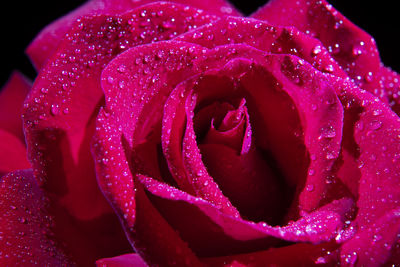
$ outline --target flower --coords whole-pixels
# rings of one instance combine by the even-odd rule
[[[10,125],[16,118],[1,120],[4,146],[17,156],[8,159],[4,152],[0,153],[4,175],[1,181],[0,261],[6,265],[27,264],[70,265],[127,265],[194,266],[335,265],[376,266],[400,263],[400,190],[399,186],[400,160],[399,76],[381,64],[374,41],[324,1],[274,0],[249,17],[243,17],[224,0],[211,2],[191,1],[191,7],[183,1],[167,2],[94,0],[49,26],[32,42],[27,51],[39,73],[23,105],[23,120],[29,163],[25,162],[18,128]],[[0,99],[19,107],[25,93],[6,94],[29,87],[17,73]],[[22,161],[13,166],[14,158]]]

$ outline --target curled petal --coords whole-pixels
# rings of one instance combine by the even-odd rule
[[[342,199],[329,204],[301,219],[281,227],[272,227],[264,222],[258,224],[228,215],[218,210],[219,209],[200,198],[194,197],[174,188],[147,177],[139,177],[140,182],[144,185],[145,190],[150,193],[149,198],[153,204],[174,228],[178,230],[184,240],[186,240],[197,253],[203,256],[230,253],[240,253],[246,251],[258,250],[270,246],[275,243],[280,239],[293,242],[310,242],[316,244],[332,240],[337,232],[342,226],[345,210],[352,206],[353,202],[349,199]],[[191,231],[195,225],[197,231]],[[210,239],[214,240],[212,244],[208,242]],[[198,218],[194,222],[192,218]]]
[[[123,135],[118,129],[115,124],[115,118],[103,111],[101,111],[98,117],[97,129],[94,138],[93,150],[96,161],[96,168],[100,187],[118,214],[122,222],[129,240],[139,255],[149,264],[161,264],[167,266],[201,266],[197,258],[189,247],[151,204],[137,179],[135,174],[132,174],[126,151],[122,145]]]

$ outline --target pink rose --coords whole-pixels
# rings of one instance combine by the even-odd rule
[[[0,95],[0,175],[0,263],[5,266],[26,265],[59,265],[140,266],[308,266],[314,265],[375,266],[400,264],[400,118],[399,75],[382,65],[373,39],[349,21],[325,1],[274,0],[249,17],[243,17],[225,0],[157,2],[149,1],[93,0],[45,28],[26,50],[39,72],[31,88],[25,78],[16,72]],[[22,114],[26,145],[21,131],[19,117],[23,105]],[[25,159],[25,148],[30,162]]]

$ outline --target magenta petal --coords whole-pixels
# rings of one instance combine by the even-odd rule
[[[266,52],[278,54],[291,54],[301,58],[320,71],[334,74],[345,79],[347,75],[333,59],[327,50],[319,40],[305,34],[293,27],[283,27],[269,24],[268,22],[247,18],[229,17],[224,17],[217,21],[177,37],[176,40],[180,40],[199,44],[208,48],[230,44],[245,44]]]
[[[235,207],[233,207],[230,201],[223,193],[208,172],[202,160],[202,156],[196,142],[196,137],[193,126],[193,119],[196,100],[190,93],[187,97],[185,105],[186,121],[186,129],[183,137],[182,148],[183,165],[189,180],[189,181],[193,186],[197,196],[204,198],[212,203],[228,214],[235,216],[239,216],[239,214]]]
[[[31,61],[34,66],[38,71],[42,69],[46,62],[55,52],[59,44],[66,34],[73,26],[77,19],[82,16],[87,15],[98,12],[101,13],[102,1],[96,0],[90,0],[83,5],[65,16],[58,19],[49,25],[44,28],[36,37],[26,49],[26,53],[29,57]]]
[[[85,259],[92,260],[126,252],[129,247],[117,218],[98,187],[89,143],[95,129],[94,122],[99,109],[104,104],[104,96],[100,84],[100,75],[107,63],[118,54],[129,47],[158,40],[170,38],[193,27],[208,23],[213,17],[195,9],[176,4],[158,3],[147,5],[119,16],[109,16],[103,15],[86,17],[70,31],[70,37],[63,40],[57,51],[39,75],[25,103],[24,121],[27,140],[29,149],[28,153],[36,175],[46,190],[51,193],[53,205],[68,218],[68,222],[78,226],[79,238],[84,239],[88,256]],[[78,246],[73,246],[75,236],[65,233],[62,238],[78,254],[83,252]],[[175,18],[176,25],[163,29],[162,24],[177,14],[183,15]],[[186,17],[191,17],[192,21],[187,21]],[[108,29],[106,36],[103,27]],[[140,35],[146,31],[145,37]],[[107,246],[113,242],[112,248]],[[90,221],[92,226],[88,227]]]
[[[123,223],[127,235],[132,245],[142,258],[149,264],[166,265],[174,263],[179,266],[200,266],[198,260],[186,243],[183,242],[179,236],[164,219],[149,201],[142,188],[136,178],[132,173],[121,142],[123,135],[115,124],[116,120],[110,115],[103,110],[99,115],[96,131],[94,138],[93,151],[96,161],[96,168],[100,187],[109,201],[116,211]]]
[[[380,90],[378,91],[384,91],[384,95],[387,95],[388,97],[389,104],[392,110],[399,116],[400,116],[400,75],[396,72],[387,67],[381,66],[380,71],[378,75],[380,82]]]
[[[234,149],[238,151],[239,154],[245,154],[249,152],[251,145],[251,139],[252,135],[249,116],[247,109],[245,106],[245,101],[243,98],[237,110],[231,110],[226,113],[219,125],[215,128],[214,122],[215,124],[214,117],[211,121],[211,126],[203,140],[202,143],[206,143],[223,144]]]
[[[242,75],[241,84],[248,90],[255,102],[255,106],[264,106],[261,111],[264,120],[274,120],[270,112],[266,113],[266,105],[262,103],[267,98],[260,93],[267,91],[262,89],[265,84],[271,84],[289,95],[298,109],[304,130],[304,143],[310,154],[311,162],[309,166],[309,172],[304,187],[298,184],[298,189],[302,190],[300,197],[300,210],[312,210],[325,201],[326,194],[329,189],[330,185],[325,182],[332,172],[331,168],[340,151],[340,147],[342,128],[343,112],[341,104],[337,98],[335,90],[324,76],[302,60],[292,56],[282,55],[268,55],[258,58],[254,55],[254,61],[263,67],[259,69],[254,68],[250,75]],[[278,160],[287,164],[288,158],[288,153],[284,153]],[[276,149],[276,157],[282,150],[282,141]],[[268,81],[268,72],[274,77],[273,81]],[[283,133],[277,132],[274,138],[279,138]],[[278,129],[270,128],[269,133]],[[223,49],[219,47],[218,51],[222,53]],[[237,54],[241,54],[237,48]],[[244,63],[244,67],[249,63]]]
[[[333,264],[333,262],[327,260],[323,257],[339,246],[333,242],[328,243],[323,243],[319,245],[307,244],[295,244],[282,247],[259,251],[251,253],[234,255],[222,257],[208,258],[204,258],[203,261],[208,266],[228,266],[232,267],[255,266],[263,266],[264,263],[274,266],[286,267],[297,266],[317,266],[325,264],[323,263]]]
[[[0,177],[5,174],[9,172],[15,171],[21,169],[26,169],[31,167],[27,159],[25,144],[21,142],[21,140],[15,136],[4,130],[0,129]]]
[[[23,103],[25,98],[32,86],[30,81],[20,73],[15,71],[12,74],[10,78],[4,86],[0,91],[0,129],[7,131],[14,135],[20,139],[22,143],[25,143],[25,140],[22,129],[22,121],[21,114],[22,116]]]
[[[365,266],[369,266],[373,267],[384,266],[390,258],[395,246],[398,246],[400,230],[400,209],[389,211],[371,225],[369,224],[365,226],[349,241],[343,244],[341,248],[341,264],[344,266],[348,265]],[[393,266],[400,263],[400,259],[393,259]]]
[[[259,249],[277,241],[276,238],[294,242],[306,242],[319,243],[332,240],[343,225],[344,214],[354,203],[348,199],[343,199],[335,201],[304,217],[283,227],[272,227],[264,222],[258,224],[228,215],[222,212],[216,207],[203,199],[191,196],[177,189],[147,177],[140,177],[140,180],[150,194],[149,198],[153,204],[173,227],[178,230],[184,240],[190,244],[193,249],[202,255],[211,255],[221,253],[240,253],[240,251]],[[192,231],[194,227],[197,231]],[[195,222],[192,218],[196,218]]]
[[[227,146],[219,144],[200,144],[199,147],[201,151],[203,161],[207,169],[224,193],[238,210],[245,219],[256,221],[265,221],[271,224],[275,225],[279,224],[286,211],[285,204],[284,195],[277,179],[260,153],[253,148],[246,153],[241,155],[235,150]]]
[[[51,228],[54,222],[53,218],[48,214],[48,200],[34,178],[31,170],[24,170],[11,173],[2,177],[0,181],[0,231],[1,235],[0,242],[0,261],[2,266],[31,266],[36,265],[61,266],[72,266],[74,263],[70,261],[61,248],[62,244],[58,243]]]
[[[388,102],[390,87],[384,85],[386,76],[381,73],[382,66],[376,44],[371,36],[359,28],[347,19],[324,0],[320,1],[315,0],[309,1],[303,0],[299,1],[295,0],[275,0],[270,2],[251,16],[255,18],[265,20],[275,25],[289,26],[293,26],[304,32],[308,33],[321,41],[325,47],[329,48],[330,52],[332,56],[346,72],[359,86],[375,95],[385,102]]]
[[[80,7],[61,18],[58,19],[51,24],[44,28],[28,47],[26,52],[32,61],[37,70],[40,70],[55,52],[67,33],[76,25],[79,18],[87,16],[104,14],[107,15],[113,15],[125,13],[125,12],[138,7],[155,2],[154,0],[141,0],[137,1],[125,0],[90,0]],[[228,2],[224,0],[193,0],[189,1],[185,0],[176,0],[167,2],[179,3],[197,8],[203,9],[211,13],[218,15],[240,15],[240,13]]]
[[[384,104],[371,95],[348,83],[336,78],[331,77],[331,81],[338,90],[339,95],[344,104],[348,103],[360,111],[354,122],[354,138],[360,154],[357,161],[361,174],[358,190],[359,197],[357,205],[359,209],[356,220],[359,225],[368,225],[388,212],[397,208],[400,197],[399,181],[400,165],[400,122],[398,117]]]
[[[124,254],[126,255],[122,255],[111,258],[106,258],[96,261],[97,266],[100,267],[146,267],[148,266],[138,254]]]
[[[89,150],[89,142],[94,126],[94,120],[99,108],[103,103],[103,93],[100,86],[100,75],[105,65],[115,56],[130,47],[156,40],[168,39],[176,34],[184,32],[197,25],[201,25],[210,21],[212,17],[204,13],[200,14],[197,10],[176,4],[158,3],[144,6],[120,16],[94,16],[82,18],[81,23],[75,26],[69,33],[70,37],[63,40],[59,48],[36,80],[33,88],[26,101],[24,116],[26,133],[30,148],[29,154],[36,171],[49,177],[41,177],[46,183],[49,191],[56,191],[63,199],[63,203],[74,216],[85,219],[90,219],[110,210],[99,190],[97,190],[92,160]],[[161,27],[165,21],[169,21],[175,14],[179,14],[171,27],[165,28]],[[66,170],[64,179],[58,179],[60,168]],[[112,29],[105,38],[103,28]],[[66,185],[60,185],[60,180],[65,180]],[[191,17],[192,21],[187,21],[186,17]],[[144,37],[140,37],[143,32],[147,33]],[[78,181],[81,186],[75,186]],[[158,15],[153,17],[153,13]]]

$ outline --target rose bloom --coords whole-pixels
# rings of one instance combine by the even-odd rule
[[[225,0],[178,0],[171,2],[108,0],[92,0],[46,27],[26,49],[38,73],[33,85],[19,73],[14,73],[0,94],[0,266],[7,266],[208,266],[398,266],[400,259],[400,105],[399,75],[382,65],[374,40],[324,1],[276,0],[270,2],[249,17],[244,17]]]

